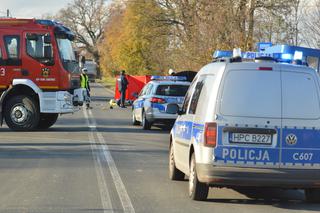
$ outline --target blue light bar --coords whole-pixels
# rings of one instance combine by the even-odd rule
[[[158,81],[186,81],[187,79],[187,77],[185,76],[151,76],[151,80]]]
[[[51,20],[36,20],[36,23],[43,25],[50,26],[52,26],[56,24]]]
[[[233,51],[219,50],[218,50],[214,52],[213,57],[214,58],[231,58],[233,55]]]

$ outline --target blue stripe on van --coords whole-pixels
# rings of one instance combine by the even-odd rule
[[[283,128],[282,148],[281,155],[281,161],[283,165],[299,165],[303,166],[307,165],[312,166],[315,164],[320,164],[320,130],[314,129],[307,129],[287,128]],[[286,141],[288,135],[294,135],[297,139],[295,143],[291,143]]]

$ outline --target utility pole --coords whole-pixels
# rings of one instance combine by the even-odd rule
[[[10,12],[8,8],[7,10],[7,18],[9,18],[10,14]]]

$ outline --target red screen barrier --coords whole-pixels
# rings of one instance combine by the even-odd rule
[[[150,81],[151,77],[152,76],[134,76],[126,75],[127,78],[129,83],[126,92],[126,100],[130,100],[133,101],[137,98],[132,95],[135,93],[139,94],[142,88]],[[116,100],[120,99],[120,93],[118,90],[118,81],[116,81],[115,94],[114,99]],[[120,78],[118,77],[120,76],[116,76],[116,79]]]

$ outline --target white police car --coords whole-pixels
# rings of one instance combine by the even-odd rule
[[[173,103],[175,104],[182,105],[186,91],[187,91],[190,84],[191,83],[187,82],[185,77],[177,76],[152,76],[150,81],[141,91],[139,95],[132,105],[132,121],[133,125],[141,124],[144,129],[150,129],[153,123],[173,123],[177,117],[177,113],[171,114],[166,112],[166,106]]]
[[[183,180],[185,175],[189,176],[189,196],[195,200],[203,200],[207,198],[209,187],[223,187],[246,186],[273,187],[299,189],[304,189],[307,201],[320,202],[320,83],[318,74],[313,69],[302,66],[275,63],[270,61],[258,62],[227,62],[214,62],[202,68],[192,83],[186,95],[184,103],[172,130],[170,140],[169,175],[172,180]],[[167,105],[167,111],[177,111],[177,105]]]

